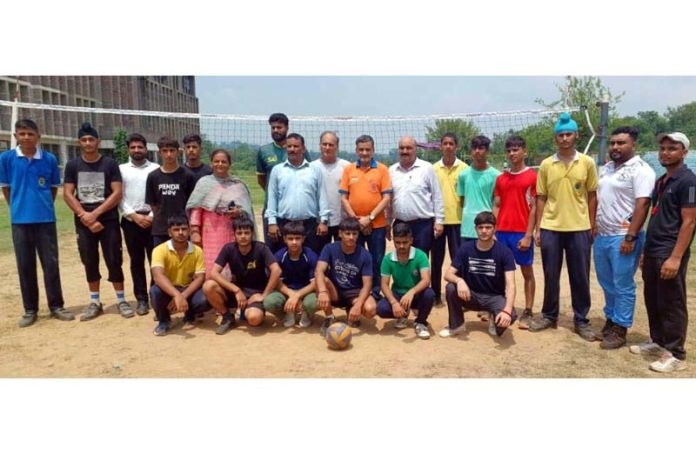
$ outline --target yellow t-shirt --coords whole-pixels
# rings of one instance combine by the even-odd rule
[[[588,156],[576,151],[574,160],[568,165],[558,159],[557,153],[543,160],[538,173],[537,184],[537,195],[546,196],[546,201],[540,227],[549,230],[567,232],[588,230],[591,228],[587,193],[597,191],[598,181],[596,166],[594,160]]]
[[[461,197],[456,194],[456,187],[459,174],[469,166],[465,163],[457,158],[451,168],[447,168],[441,160],[433,165],[439,182],[442,195],[445,212],[444,225],[461,224],[463,207]]]
[[[164,268],[164,274],[175,286],[186,287],[194,280],[196,274],[204,274],[205,270],[203,252],[201,248],[189,242],[187,253],[181,261],[178,255],[174,248],[171,240],[159,245],[153,250],[151,266],[153,268],[157,267]]]

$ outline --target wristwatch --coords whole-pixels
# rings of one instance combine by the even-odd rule
[[[328,220],[325,220],[321,221],[321,224],[328,226],[329,221]]]
[[[626,241],[630,243],[635,242],[637,239],[637,237],[633,235],[629,234],[626,234],[624,238],[625,240]]]
[[[368,215],[368,219],[371,221],[374,221],[375,220],[375,216],[371,213]]]

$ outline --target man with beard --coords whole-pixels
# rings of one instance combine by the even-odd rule
[[[145,202],[147,176],[160,166],[151,162],[147,158],[147,143],[145,137],[137,132],[127,137],[126,142],[130,158],[129,162],[119,165],[123,182],[123,197],[119,205],[119,209],[121,213],[121,226],[130,259],[130,269],[136,301],[136,314],[145,316],[149,311],[147,281],[145,266],[145,258],[151,265],[151,259],[153,247],[151,233],[153,214],[149,205]]]
[[[270,247],[272,247],[273,242],[269,235],[268,228],[268,223],[266,215],[266,210],[268,202],[267,184],[272,170],[274,166],[286,160],[286,140],[289,128],[289,119],[284,113],[275,113],[270,116],[268,121],[271,128],[271,134],[273,142],[260,147],[257,153],[256,166],[257,181],[261,188],[265,191],[264,198],[264,203],[262,215],[263,223],[264,242]]]
[[[184,137],[182,141],[184,148],[185,157],[186,161],[184,166],[194,177],[194,186],[197,181],[204,176],[212,174],[212,169],[208,164],[204,164],[201,160],[202,142],[200,135],[196,134],[191,134]]]

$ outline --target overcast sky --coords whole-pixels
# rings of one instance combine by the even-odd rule
[[[405,115],[461,113],[537,109],[536,98],[552,101],[560,97],[556,84],[563,84],[563,77],[536,76],[467,76],[463,77],[449,76],[312,76],[235,76],[196,77],[196,87],[201,112],[264,115],[278,111],[293,115]],[[696,77],[677,77],[641,76],[629,77],[610,76],[601,78],[614,94],[626,93],[618,108],[620,115],[633,115],[640,111],[654,110],[664,114],[667,107],[673,107],[696,100]]]

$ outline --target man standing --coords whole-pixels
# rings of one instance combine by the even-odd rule
[[[461,236],[461,226],[463,206],[461,197],[457,196],[456,189],[459,174],[469,166],[456,157],[458,139],[454,133],[445,133],[441,139],[440,150],[442,154],[442,159],[433,165],[442,195],[445,215],[442,235],[434,238],[431,252],[432,264],[432,279],[431,286],[435,294],[435,304],[442,304],[441,293],[442,271],[445,253],[445,246],[447,245],[451,261],[459,248]]]
[[[120,164],[119,169],[122,177],[123,191],[123,197],[119,205],[121,216],[121,226],[130,259],[130,269],[136,301],[136,314],[145,316],[149,311],[147,281],[145,266],[145,258],[151,264],[153,246],[151,231],[153,214],[151,208],[145,202],[147,176],[153,171],[159,168],[157,164],[150,162],[147,158],[147,143],[145,137],[138,133],[134,133],[127,137],[126,142],[130,159],[128,163]]]
[[[597,206],[597,173],[594,160],[574,149],[579,136],[577,124],[568,113],[562,113],[554,129],[558,152],[542,161],[537,178],[536,225],[535,244],[541,248],[545,287],[541,319],[532,320],[529,330],[535,332],[556,327],[559,313],[560,275],[565,252],[571,291],[572,306],[574,313],[574,331],[587,342],[597,340],[587,317],[591,304],[589,280],[591,244]]]
[[[154,214],[151,232],[154,248],[169,239],[167,220],[171,216],[185,212],[186,203],[195,186],[195,178],[189,171],[180,166],[178,161],[179,143],[175,140],[166,136],[160,138],[157,144],[162,162],[162,166],[147,175],[145,202],[151,207]]]
[[[258,185],[265,191],[263,213],[262,211],[264,242],[271,248],[272,240],[269,235],[267,218],[265,213],[268,199],[267,185],[272,168],[286,160],[286,139],[289,128],[289,119],[284,113],[275,113],[270,116],[268,121],[270,125],[271,129],[272,142],[259,148],[256,160],[256,170]]]
[[[596,236],[594,240],[594,257],[597,279],[604,292],[605,300],[604,310],[606,322],[602,331],[603,340],[599,346],[603,349],[615,349],[625,345],[627,329],[632,325],[636,296],[636,285],[634,276],[637,269],[645,237],[642,227],[647,217],[651,196],[655,181],[655,174],[651,167],[639,157],[635,155],[638,130],[632,127],[620,127],[613,131],[609,140],[609,154],[611,161],[602,167],[599,174],[598,205],[596,224]]]
[[[59,266],[55,211],[54,202],[60,180],[60,172],[56,157],[49,152],[38,148],[40,137],[38,126],[33,120],[23,119],[14,123],[17,148],[0,154],[0,185],[5,199],[9,206],[12,229],[12,237],[23,304],[25,313],[18,323],[20,328],[30,326],[37,321],[39,306],[39,292],[36,265],[36,254],[40,259],[43,273],[47,300],[51,317],[64,321],[74,320],[74,315],[64,308]]]
[[[660,354],[660,358],[649,365],[651,370],[659,372],[669,372],[687,369],[685,345],[688,323],[686,284],[685,280],[696,223],[696,175],[684,165],[690,142],[682,132],[657,135],[660,147],[659,158],[667,173],[657,180],[652,197],[652,215],[648,224],[642,269],[644,284],[644,295],[650,329],[651,341],[629,347],[632,353]]]
[[[443,225],[445,216],[442,196],[435,172],[431,164],[416,157],[416,142],[413,137],[405,136],[398,141],[399,162],[392,165],[389,170],[393,188],[392,210],[391,214],[395,222],[402,222],[408,224],[411,228],[413,240],[413,246],[428,255],[432,246],[433,238],[439,237],[443,232]],[[387,236],[390,237],[390,226],[387,226]]]
[[[347,216],[358,220],[360,231],[357,243],[363,248],[366,243],[372,258],[373,278],[372,282],[374,294],[379,295],[380,287],[380,265],[385,253],[386,245],[386,217],[384,211],[390,202],[393,190],[388,168],[374,159],[375,150],[373,137],[363,134],[356,139],[356,153],[359,159],[345,168],[340,185],[341,202]]]
[[[328,205],[330,212],[328,226],[328,235],[322,237],[323,240],[322,247],[332,241],[338,241],[338,226],[342,218],[342,214],[341,197],[339,191],[340,183],[345,167],[351,164],[347,161],[337,157],[339,146],[339,138],[335,132],[325,131],[320,135],[320,146],[321,154],[320,159],[311,162],[310,166],[318,168],[323,175],[324,187]]]
[[[125,318],[134,317],[134,312],[125,299],[124,284],[124,276],[122,270],[122,241],[117,207],[122,197],[122,180],[118,165],[115,160],[99,153],[100,140],[97,131],[88,122],[82,124],[78,132],[78,143],[81,150],[81,155],[69,161],[65,166],[64,199],[69,208],[75,213],[74,220],[80,257],[85,269],[90,295],[90,302],[82,314],[80,320],[85,321],[92,320],[103,312],[100,296],[99,244],[108,270],[108,279],[112,284],[116,294],[118,311]]]
[[[196,182],[204,176],[212,174],[212,169],[208,164],[204,164],[201,160],[202,142],[200,135],[196,134],[191,134],[184,137],[182,141],[183,142],[186,161],[184,166],[194,177],[194,187]]]
[[[267,190],[267,196],[268,202],[265,214],[268,221],[268,231],[271,242],[271,249],[274,253],[283,247],[281,230],[284,224],[291,221],[302,221],[306,234],[306,245],[317,254],[321,253],[322,237],[328,234],[329,209],[324,188],[323,176],[318,168],[310,166],[305,157],[305,148],[304,139],[300,134],[293,133],[288,135],[286,140],[287,154],[287,160],[272,169]]]
[[[495,185],[493,215],[497,218],[496,234],[497,240],[511,249],[516,262],[520,267],[524,280],[525,308],[519,322],[519,329],[528,329],[533,317],[532,311],[535,291],[535,281],[533,269],[533,239],[536,216],[536,184],[537,176],[534,170],[526,166],[525,161],[527,153],[525,140],[519,136],[513,135],[508,138],[505,145],[508,160],[510,164],[510,171],[502,173],[497,179]]]

